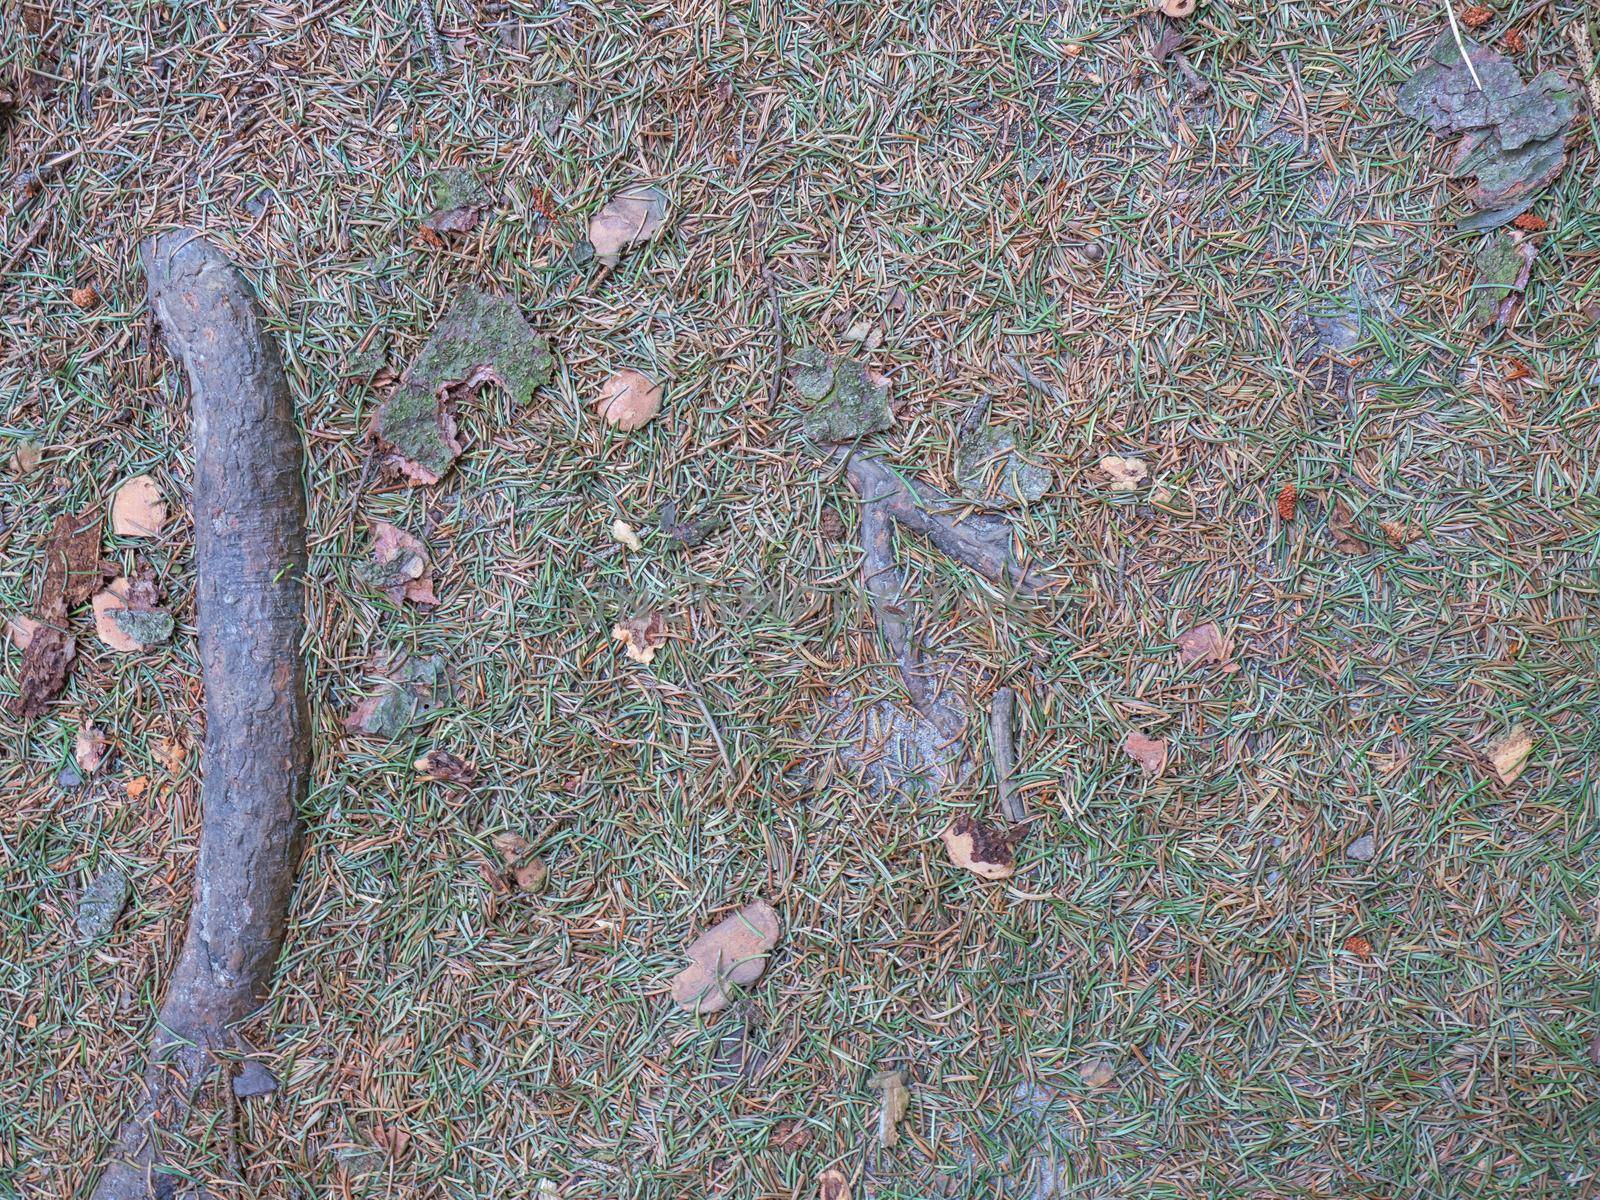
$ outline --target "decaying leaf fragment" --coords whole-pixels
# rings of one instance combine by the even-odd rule
[[[434,605],[438,603],[426,548],[419,538],[387,522],[375,521],[371,527],[373,536],[366,560],[357,567],[357,575],[366,584],[384,592],[396,606],[407,600],[420,605]]]
[[[1140,459],[1115,455],[1104,455],[1098,464],[1100,472],[1109,480],[1111,492],[1130,493],[1136,492],[1149,473],[1148,467],[1144,461]]]
[[[477,768],[473,763],[446,750],[433,749],[415,760],[413,766],[420,776],[426,779],[468,787],[477,779]]]
[[[664,646],[667,640],[667,629],[665,621],[659,612],[650,612],[629,618],[614,625],[611,636],[622,643],[625,653],[630,660],[647,665],[652,662],[657,650]]]
[[[173,616],[159,603],[160,597],[152,568],[146,567],[130,578],[118,577],[92,599],[97,635],[108,648],[119,653],[135,652],[169,640],[175,626]]]
[[[150,475],[139,475],[128,479],[118,487],[111,504],[111,522],[113,533],[119,536],[137,538],[153,538],[159,535],[168,518],[168,507],[159,487]]]
[[[645,425],[660,412],[662,397],[662,386],[642,373],[632,369],[623,369],[614,374],[602,387],[595,403],[596,414],[607,424],[625,432],[632,431]]]
[[[481,214],[493,205],[493,198],[475,173],[467,169],[457,167],[440,170],[430,178],[429,184],[434,210],[422,223],[423,228],[436,234],[443,233],[468,232],[478,225]]]
[[[802,397],[813,405],[803,418],[805,435],[817,441],[843,443],[890,428],[895,420],[889,404],[890,384],[886,379],[855,360],[828,354],[815,347],[804,347],[789,356],[791,382]]]
[[[952,864],[967,870],[986,880],[996,881],[1011,877],[1016,872],[1015,847],[1020,838],[1018,831],[999,833],[967,814],[960,814],[940,835]]]
[[[1164,772],[1168,756],[1168,743],[1163,739],[1152,738],[1138,730],[1133,730],[1128,733],[1123,746],[1126,753],[1138,763],[1145,772],[1158,777]]]
[[[591,219],[588,236],[598,262],[607,267],[616,267],[624,251],[649,241],[660,229],[667,217],[668,203],[665,193],[651,185],[638,184],[625,188],[604,205]]]
[[[456,399],[473,393],[490,381],[504,388],[518,405],[530,403],[534,389],[549,380],[553,362],[546,340],[530,327],[515,300],[469,288],[441,319],[391,396],[376,410],[371,433],[383,452],[385,464],[413,484],[434,484],[445,474],[462,451],[450,405]]]
[[[910,1092],[906,1087],[902,1072],[898,1070],[883,1070],[874,1076],[870,1084],[881,1093],[879,1112],[878,1130],[880,1144],[886,1148],[894,1146],[898,1140],[898,1123],[908,1112],[910,1101]]]
[[[838,1169],[827,1169],[818,1176],[818,1200],[851,1200],[851,1192],[847,1177]]]
[[[731,1001],[730,985],[743,986],[753,982],[764,972],[768,954],[777,943],[782,928],[777,913],[765,902],[758,901],[746,906],[700,935],[686,950],[691,963],[672,980],[672,998],[682,1008],[703,1014],[716,1013]]]
[[[357,733],[388,740],[431,720],[454,699],[454,685],[442,656],[412,658],[402,655],[375,669],[369,681],[367,692],[357,703],[345,720],[346,727]]]
[[[643,551],[643,544],[633,526],[618,518],[613,523],[610,530],[613,540],[635,553]]]
[[[1526,728],[1519,724],[1504,737],[1489,747],[1486,756],[1500,783],[1507,786],[1515,783],[1525,769],[1533,747],[1533,741]]]
[[[1328,509],[1328,529],[1336,551],[1343,554],[1355,555],[1367,553],[1368,548],[1367,543],[1360,537],[1357,522],[1349,507],[1343,499],[1335,498]]]
[[[101,765],[110,749],[111,743],[104,733],[91,721],[84,721],[79,727],[74,740],[74,759],[81,771],[86,775],[93,774]]]
[[[1187,630],[1178,636],[1179,662],[1184,665],[1203,664],[1213,662],[1223,662],[1228,659],[1230,647],[1216,623],[1207,622]]]

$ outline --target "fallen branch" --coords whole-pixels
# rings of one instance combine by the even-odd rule
[[[222,252],[191,230],[154,237],[143,249],[151,306],[170,351],[189,373],[195,433],[194,514],[198,636],[206,703],[202,826],[192,909],[184,943],[158,1014],[141,1098],[110,1153],[93,1200],[130,1200],[171,1195],[187,1168],[166,1152],[165,1139],[178,1145],[187,1116],[205,1083],[218,1079],[218,1059],[243,1048],[234,1029],[262,1003],[282,944],[298,851],[295,806],[306,791],[309,771],[309,730],[300,645],[304,629],[305,507],[302,449],[278,350],[266,332],[255,297]]]
[[[933,485],[907,482],[877,459],[838,450],[835,455],[843,457],[850,482],[862,499],[864,508],[875,507],[899,524],[927,538],[938,549],[997,584],[1023,595],[1036,593],[1044,582],[1015,559],[1011,524],[1003,517],[991,514],[951,515],[950,510],[964,507]]]
[[[1021,824],[1027,820],[1027,812],[1013,779],[1016,769],[1015,726],[1016,694],[1012,688],[1002,687],[997,690],[991,702],[990,727],[993,760],[1001,809],[1006,819],[1013,824]]]

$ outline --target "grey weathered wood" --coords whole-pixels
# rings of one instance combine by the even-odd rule
[[[309,777],[309,732],[301,643],[305,625],[305,503],[302,447],[278,350],[266,329],[256,299],[239,272],[218,248],[193,231],[180,230],[152,238],[143,248],[151,309],[172,355],[186,367],[191,391],[195,448],[194,505],[197,625],[205,692],[201,839],[187,935],[158,1014],[142,1091],[107,1160],[93,1200],[131,1200],[172,1195],[177,1178],[162,1172],[164,1131],[179,1128],[219,1064],[217,1052],[239,1049],[234,1028],[263,1002],[281,946],[299,851],[296,811]]]

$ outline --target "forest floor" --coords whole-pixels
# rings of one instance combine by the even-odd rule
[[[1564,171],[1532,210],[1547,225],[1516,321],[1485,337],[1461,319],[1473,274],[1442,141],[1395,110],[1395,90],[1446,23],[1435,3],[1201,4],[1173,57],[1144,7],[953,0],[437,4],[441,72],[412,2],[26,0],[0,20],[0,85],[20,94],[1,144],[0,299],[0,439],[40,449],[38,465],[0,478],[0,614],[28,609],[51,522],[148,473],[173,508],[159,539],[106,539],[122,572],[148,562],[179,620],[171,644],[115,655],[85,630],[67,692],[39,719],[0,719],[0,1195],[59,1200],[82,1194],[131,1092],[186,914],[199,820],[201,688],[193,637],[187,388],[148,327],[137,240],[179,221],[207,230],[244,264],[281,342],[308,448],[315,771],[288,942],[269,1002],[248,1032],[280,1086],[200,1137],[209,1196],[806,1197],[836,1167],[859,1196],[1535,1197],[1600,1195],[1600,813],[1600,664],[1595,125],[1584,107]],[[775,377],[774,292],[789,342],[857,356],[891,380],[896,424],[869,445],[899,469],[953,491],[960,422],[980,400],[1026,435],[1051,487],[1008,519],[1051,585],[1045,603],[1015,604],[914,536],[898,539],[918,629],[972,723],[970,770],[939,785],[907,768],[920,745],[859,584],[858,497],[800,432],[804,401]],[[457,409],[465,455],[434,487],[368,475],[367,425],[384,391],[349,366],[377,346],[400,371],[466,286],[512,294],[555,352],[555,377],[524,406],[492,386]],[[996,807],[981,719],[997,686],[1020,693],[1018,782],[1031,819],[1014,877],[990,883],[950,865],[938,836],[955,815]],[[783,931],[765,974],[719,1016],[685,1014],[667,994],[689,940],[754,899],[775,908]],[[374,658],[399,648],[449,665],[456,700],[396,742],[354,736],[344,725]],[[671,203],[663,230],[608,272],[580,252],[592,214],[618,190],[647,180]],[[359,578],[372,521],[391,521],[426,542],[439,604],[395,603]],[[1577,71],[1567,30],[1584,6],[1506,0],[1479,38],[1519,34],[1518,69]],[[420,236],[434,170],[471,169],[498,200],[470,233]],[[625,436],[594,419],[592,397],[622,367],[666,381],[661,416]],[[73,925],[82,889],[109,868],[133,885],[115,929],[85,946]],[[648,666],[624,657],[611,626],[645,607],[660,611],[672,636]],[[502,894],[493,863],[513,833],[549,868],[542,891]],[[900,1069],[911,1097],[895,1146],[879,1144],[877,1072]],[[700,546],[680,549],[656,525],[663,502],[722,522]],[[438,749],[477,764],[470,788],[426,780],[412,761]],[[74,735],[89,720],[114,746],[101,768],[75,782]],[[1509,784],[1484,756],[1518,726],[1532,750]],[[1178,636],[1210,622],[1225,642],[1216,661],[1184,662]],[[1139,459],[1147,476],[1124,492],[1098,468],[1106,454]],[[1124,751],[1131,731],[1167,745],[1160,773]],[[15,693],[18,651],[0,648],[0,693]]]

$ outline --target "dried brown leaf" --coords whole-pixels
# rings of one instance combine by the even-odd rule
[[[86,775],[94,773],[102,763],[111,746],[110,741],[93,722],[85,721],[80,725],[75,737],[74,748],[74,758],[81,771]]]
[[[414,769],[426,779],[468,787],[475,782],[478,773],[475,764],[446,750],[432,749],[414,761]]]
[[[8,461],[10,471],[17,476],[24,476],[37,469],[42,461],[42,451],[38,444],[30,440],[24,440],[17,444]]]
[[[612,631],[613,638],[623,643],[624,650],[629,660],[648,665],[653,661],[656,651],[667,643],[667,628],[663,617],[657,611],[631,617],[615,625]]]
[[[609,425],[623,431],[631,431],[640,428],[654,418],[660,411],[662,396],[662,386],[640,372],[632,369],[623,369],[612,376],[602,387],[595,403],[595,410],[599,417]]]
[[[818,1200],[851,1200],[851,1190],[846,1176],[839,1170],[830,1168],[821,1173],[818,1178]]]
[[[150,475],[139,475],[128,479],[117,488],[111,504],[111,523],[113,533],[119,536],[135,538],[153,538],[159,535],[168,518],[167,504],[155,480]]]
[[[649,185],[634,185],[622,190],[590,219],[589,240],[594,249],[596,260],[607,267],[616,267],[623,252],[648,241],[655,236],[665,221],[668,210],[667,198],[660,189]]]
[[[777,942],[781,927],[777,913],[766,903],[757,901],[739,910],[699,936],[686,950],[692,964],[675,976],[672,982],[672,998],[682,1008],[701,1013],[714,1013],[725,1007],[731,1000],[729,985],[746,985],[755,981],[765,970],[768,954]]]
[[[1152,738],[1137,730],[1131,730],[1124,741],[1124,750],[1147,772],[1157,777],[1163,773],[1168,757],[1168,743],[1162,739]]]
[[[1100,1089],[1108,1086],[1116,1080],[1115,1067],[1111,1060],[1102,1056],[1089,1059],[1080,1065],[1080,1077],[1084,1084],[1091,1088]]]
[[[1336,550],[1341,554],[1365,554],[1369,548],[1359,535],[1355,519],[1349,507],[1342,499],[1337,498],[1332,501],[1328,511],[1328,527]]]
[[[1189,629],[1177,637],[1180,663],[1184,665],[1204,664],[1212,662],[1223,662],[1229,657],[1230,647],[1217,625],[1209,621]]]
[[[908,1112],[910,1101],[910,1093],[899,1070],[884,1070],[873,1077],[872,1086],[881,1092],[879,1111],[879,1142],[885,1148],[892,1147],[898,1140],[898,1123]]]
[[[429,559],[424,544],[412,534],[387,522],[375,521],[371,527],[373,536],[366,561],[359,566],[358,575],[365,583],[386,593],[397,607],[406,600],[419,605],[433,605],[438,603]]]
[[[952,864],[970,871],[984,879],[994,881],[1010,878],[1015,872],[1015,835],[996,832],[969,815],[961,813],[940,835]]]

